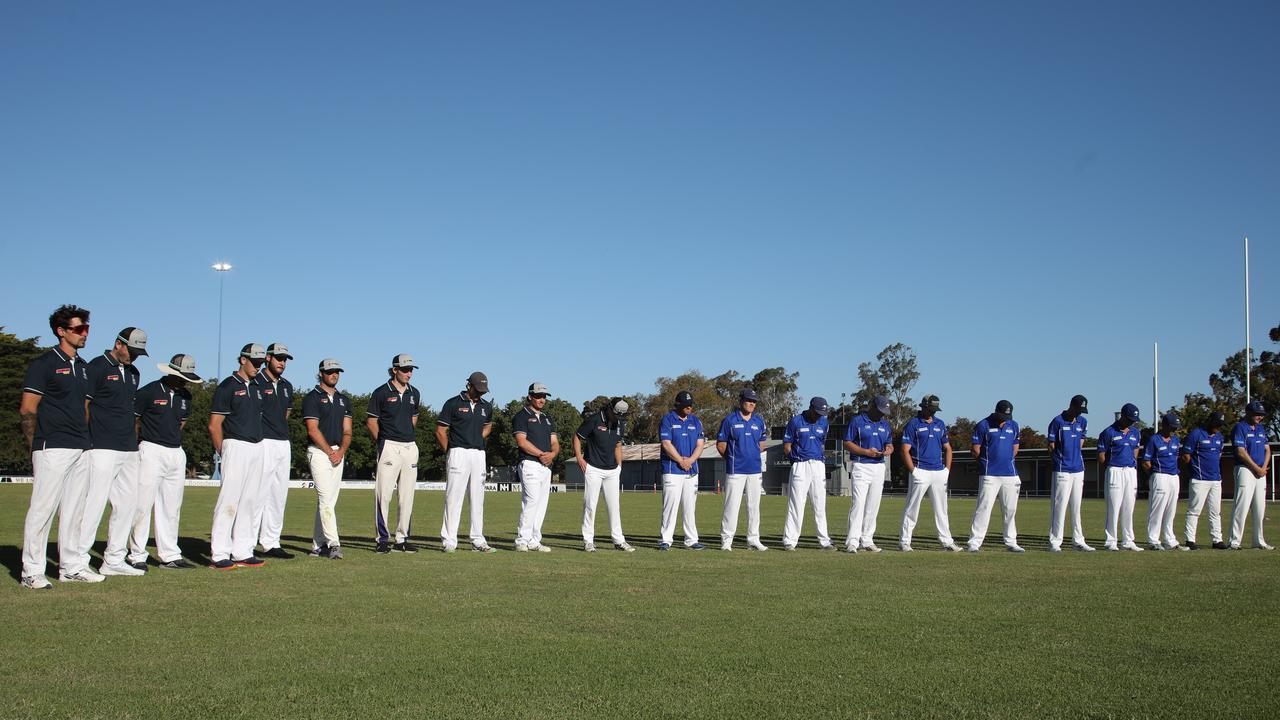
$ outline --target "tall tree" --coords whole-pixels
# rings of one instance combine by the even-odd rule
[[[849,410],[854,413],[862,411],[876,395],[884,395],[891,404],[889,416],[892,427],[898,432],[916,412],[918,406],[911,396],[911,391],[920,376],[915,352],[911,347],[901,343],[896,343],[884,348],[876,357],[876,363],[863,362],[858,365],[857,371],[861,387],[853,396]]]
[[[1210,375],[1208,381],[1212,396],[1197,392],[1186,395],[1182,406],[1168,408],[1180,415],[1186,428],[1201,423],[1210,412],[1222,412],[1230,424],[1242,416],[1245,399],[1245,351],[1241,350],[1227,358],[1217,372]],[[1262,402],[1267,414],[1264,420],[1270,438],[1280,437],[1280,353],[1268,350],[1260,353],[1249,375],[1251,399]],[[1274,343],[1280,343],[1280,324],[1268,331],[1269,339]]]

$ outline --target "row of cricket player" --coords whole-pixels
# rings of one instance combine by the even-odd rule
[[[59,344],[32,361],[25,378],[20,416],[33,458],[33,494],[24,529],[22,584],[30,588],[52,587],[45,575],[45,548],[55,512],[59,515],[59,579],[64,582],[101,582],[106,575],[135,576],[146,573],[153,516],[157,566],[171,570],[195,567],[180,554],[178,531],[186,465],[181,436],[192,406],[187,384],[201,382],[193,357],[182,353],[157,366],[163,377],[142,387],[135,360],[147,354],[147,333],[133,326],[119,332],[111,348],[87,362],[78,355],[88,339],[89,311],[64,305],[49,320]],[[1181,439],[1176,415],[1165,415],[1147,442],[1140,441],[1138,407],[1128,403],[1098,438],[1099,462],[1106,467],[1105,549],[1139,551],[1133,528],[1138,462],[1151,474],[1147,540],[1151,549],[1195,549],[1198,516],[1207,502],[1213,547],[1239,549],[1250,512],[1254,547],[1270,550],[1263,537],[1265,477],[1271,460],[1260,403],[1254,402],[1233,429],[1236,495],[1229,544],[1222,542],[1220,462],[1225,418],[1219,413]],[[211,562],[215,569],[262,566],[265,557],[287,559],[281,540],[291,455],[287,423],[296,392],[283,373],[292,357],[285,344],[243,346],[236,370],[214,390],[208,432],[221,461],[221,484],[212,523]],[[370,394],[366,424],[377,445],[374,515],[377,553],[416,552],[410,536],[419,454],[415,432],[421,396],[410,380],[417,368],[411,356],[393,356],[386,381]],[[444,553],[456,552],[463,501],[470,503],[469,543],[473,551],[493,553],[484,535],[485,449],[494,418],[486,375],[476,371],[440,411],[434,435],[446,455],[447,477],[440,537]],[[316,492],[312,557],[343,558],[335,511],[352,430],[350,399],[336,390],[343,368],[336,359],[324,359],[301,405],[308,440],[307,457]],[[761,478],[767,429],[754,390],[747,388],[714,437],[726,465],[719,547],[732,550],[743,497],[747,507],[746,547],[764,552],[760,531]],[[924,496],[932,501],[939,543],[947,551],[960,552],[948,526],[947,487],[952,452],[937,396],[928,395],[902,430],[899,456],[911,475],[898,546],[908,552]],[[613,548],[633,552],[623,533],[619,501],[625,400],[615,398],[585,416],[572,438],[575,459],[585,479],[581,534],[586,552],[594,552],[596,504],[603,493]],[[660,424],[663,489],[660,550],[670,550],[681,512],[684,547],[701,550],[695,519],[699,465],[707,437],[689,392],[681,391]],[[1020,438],[1011,403],[1003,400],[973,429],[973,451],[981,467],[979,493],[966,550],[979,552],[996,500],[1002,505],[1006,549],[1020,553],[1014,520],[1021,484],[1014,465]],[[818,396],[786,425],[782,449],[792,464],[782,549],[796,549],[807,500],[812,502],[818,543],[823,550],[834,550],[825,515],[828,403]],[[843,445],[852,455],[852,497],[844,550],[880,552],[873,540],[888,459],[895,450],[887,399],[877,396],[848,426]],[[514,548],[518,551],[551,552],[541,540],[554,460],[560,451],[557,429],[543,410],[550,390],[535,381],[513,423],[523,495]],[[1080,516],[1088,401],[1078,394],[1047,428],[1054,473],[1049,549],[1060,553],[1069,516],[1073,548],[1090,553]],[[1181,546],[1173,528],[1180,465],[1191,468],[1190,496]],[[88,555],[108,502],[111,506],[105,553],[96,572]],[[388,524],[393,497],[397,505],[395,529]]]

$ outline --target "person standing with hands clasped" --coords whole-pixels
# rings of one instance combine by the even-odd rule
[[[336,519],[336,504],[340,490],[345,459],[352,437],[352,415],[350,402],[336,387],[343,369],[338,359],[328,358],[320,361],[317,376],[318,384],[303,397],[302,414],[310,444],[307,451],[308,463],[315,487],[317,499],[311,556],[343,559]]]
[[[740,506],[745,493],[747,509],[747,545],[757,551],[767,551],[760,539],[760,503],[763,463],[761,458],[766,445],[767,431],[765,421],[755,412],[758,401],[757,393],[752,388],[743,388],[739,394],[739,407],[722,421],[717,437],[717,452],[725,459],[726,471],[721,530],[721,550],[731,551],[737,527]]]
[[[1104,548],[1109,551],[1127,550],[1137,552],[1143,550],[1136,545],[1133,527],[1133,513],[1136,500],[1137,482],[1136,458],[1141,448],[1141,434],[1136,426],[1140,418],[1138,406],[1127,402],[1121,409],[1118,419],[1102,431],[1098,443],[1098,463],[1106,468],[1104,490],[1106,502],[1106,518]]]
[[[389,370],[390,380],[373,391],[369,398],[366,425],[376,445],[377,470],[375,477],[375,511],[376,553],[385,554],[392,552],[391,535],[387,522],[393,491],[397,498],[398,516],[394,539],[396,552],[416,553],[417,549],[409,541],[419,458],[419,449],[416,443],[416,428],[420,403],[420,392],[409,382],[417,366],[407,353],[394,356]]]
[[[493,414],[492,405],[482,397],[489,391],[487,377],[477,370],[468,377],[464,391],[448,399],[441,409],[435,434],[439,445],[446,456],[446,479],[445,502],[441,532],[441,542],[445,553],[455,552],[458,542],[458,532],[464,498],[469,498],[470,506],[469,537],[473,551],[484,553],[496,552],[486,541],[483,531],[484,501],[486,470],[486,442],[492,428]]]
[[[1150,549],[1158,551],[1178,549],[1178,544],[1173,526],[1179,492],[1178,460],[1181,453],[1181,444],[1176,432],[1180,426],[1180,419],[1174,413],[1167,413],[1161,418],[1158,430],[1146,443],[1142,456],[1143,468],[1149,475],[1148,543]]]
[[[875,553],[881,550],[874,542],[874,533],[884,485],[886,469],[885,458],[893,453],[892,430],[886,418],[890,404],[885,396],[876,395],[865,412],[854,417],[845,433],[844,446],[852,455],[852,493],[845,550],[851,554],[863,550]]]
[[[784,434],[783,452],[791,463],[787,512],[782,539],[784,551],[794,551],[800,537],[806,501],[812,500],[817,539],[821,550],[835,550],[828,532],[825,509],[826,493],[825,442],[829,427],[828,421],[829,405],[823,397],[813,397],[809,409],[795,416],[789,421]]]
[[[602,409],[586,415],[574,436],[574,452],[576,461],[584,476],[584,507],[582,527],[584,551],[595,552],[595,513],[599,497],[603,493],[610,523],[610,533],[615,549],[626,552],[634,552],[634,547],[628,544],[623,533],[620,512],[620,490],[622,419],[629,410],[629,405],[619,397],[609,399]]]
[[[969,552],[979,552],[987,531],[990,516],[997,498],[1001,503],[1003,518],[1003,539],[1008,551],[1016,553],[1026,552],[1017,544],[1016,515],[1021,483],[1014,463],[1019,447],[1019,425],[1012,420],[1013,406],[1008,400],[1000,400],[992,414],[977,423],[972,435],[972,451],[979,461],[980,487],[967,548]]]
[[[1048,427],[1047,438],[1054,469],[1050,513],[1049,551],[1060,552],[1068,513],[1072,523],[1073,549],[1084,552],[1095,552],[1086,542],[1081,516],[1084,470],[1082,450],[1087,431],[1088,400],[1082,395],[1074,395],[1068,409],[1054,418]]]
[[[1236,483],[1229,548],[1235,550],[1240,549],[1247,519],[1252,515],[1253,529],[1253,548],[1267,550],[1273,549],[1264,539],[1263,523],[1265,515],[1266,482],[1271,456],[1266,427],[1263,422],[1266,412],[1261,402],[1253,401],[1245,407],[1245,417],[1233,428],[1232,437],[1236,462],[1234,479]]]
[[[940,399],[935,395],[929,395],[922,399],[920,412],[906,424],[903,431],[902,442],[904,463],[911,477],[900,530],[900,549],[905,552],[911,552],[913,532],[924,496],[928,494],[931,500],[939,542],[944,550],[957,553],[961,550],[955,543],[949,527],[947,484],[953,456],[946,424],[935,415],[940,409]]]
[[[1181,463],[1190,468],[1191,478],[1188,484],[1188,498],[1182,550],[1191,551],[1198,549],[1195,541],[1197,533],[1199,516],[1207,501],[1211,543],[1214,549],[1227,549],[1227,544],[1223,540],[1221,517],[1221,456],[1225,442],[1220,429],[1225,425],[1225,416],[1219,412],[1212,412],[1203,424],[1190,432],[1183,445]]]
[[[516,415],[513,421],[513,431],[520,453],[519,471],[521,479],[522,505],[516,532],[515,549],[520,552],[551,552],[550,548],[542,543],[542,527],[549,501],[552,464],[559,453],[560,446],[554,423],[544,411],[549,391],[545,384],[536,382],[529,385],[526,404]]]
[[[701,550],[706,547],[700,543],[696,525],[695,514],[698,486],[698,459],[703,452],[705,441],[702,423],[692,411],[693,401],[691,392],[681,391],[676,396],[673,410],[667,413],[661,421],[659,436],[663,454],[662,464],[662,479],[663,487],[659,550],[669,550],[673,542],[677,512],[682,510],[684,543],[686,549]]]

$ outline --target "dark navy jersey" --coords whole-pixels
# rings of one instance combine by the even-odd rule
[[[415,442],[416,438],[413,420],[418,414],[420,403],[420,393],[413,385],[408,385],[402,394],[390,381],[376,388],[370,396],[368,406],[368,417],[377,419],[379,424],[378,441]]]
[[[121,363],[110,357],[109,352],[105,352],[89,362],[87,367],[88,385],[86,397],[89,401],[89,418],[90,436],[93,448],[128,452],[137,451],[137,437],[135,433],[135,414],[134,397],[140,383],[140,371],[135,366]]]
[[[1061,413],[1050,422],[1046,439],[1054,445],[1052,456],[1054,472],[1071,473],[1082,472],[1084,469],[1082,453],[1082,441],[1086,437],[1087,421],[1083,415],[1077,417],[1073,420],[1067,420]]]
[[[32,449],[37,451],[47,449],[87,449],[91,447],[89,430],[85,420],[85,399],[88,389],[87,363],[78,356],[70,358],[55,347],[38,356],[28,367],[23,384],[23,391],[42,396],[37,411],[37,422]]]
[[[340,392],[336,392],[332,395],[317,385],[305,395],[302,401],[302,415],[304,422],[309,419],[315,419],[321,434],[330,447],[340,446],[344,432],[345,419],[352,416],[350,400]]]
[[[721,422],[716,441],[726,443],[725,455],[726,474],[757,474],[762,472],[760,444],[768,438],[766,424],[761,416],[753,413],[750,418],[745,418],[740,410],[736,410]]]
[[[1223,435],[1219,432],[1210,433],[1202,428],[1195,428],[1189,434],[1182,447],[1182,454],[1190,456],[1189,463],[1192,479],[1207,481],[1221,481],[1221,467],[1220,462],[1224,444]]]
[[[140,440],[172,448],[182,447],[182,423],[189,417],[191,406],[191,395],[185,388],[171,389],[161,380],[156,380],[139,389],[134,398],[134,413],[140,425]]]
[[[472,403],[465,393],[459,393],[445,402],[438,416],[438,424],[448,428],[448,448],[485,449],[486,443],[483,433],[484,426],[493,423],[493,414],[492,405],[482,398]]]
[[[704,442],[704,431],[701,421],[693,413],[682,419],[674,410],[668,412],[661,421],[659,436],[660,441],[670,441],[679,455],[683,457],[690,457],[696,449],[699,442]],[[662,474],[683,475],[698,475],[698,462],[694,462],[688,472],[683,469],[663,451],[661,465]]]
[[[233,374],[220,383],[213,395],[211,413],[224,416],[222,428],[224,438],[252,443],[260,442],[263,438],[263,428],[261,415],[262,399],[260,387],[254,382],[242,380],[238,374]]]
[[[610,470],[617,468],[616,449],[622,438],[623,433],[622,420],[610,424],[603,410],[587,415],[575,433],[583,442],[584,458],[588,464],[599,469]]]
[[[865,412],[854,417],[846,430],[845,440],[854,442],[857,446],[867,450],[883,451],[885,447],[892,444],[892,431],[887,419],[882,417],[880,421],[873,421]],[[870,457],[858,455],[854,455],[851,460],[856,463],[884,464],[884,457]]]
[[[259,372],[254,381],[258,386],[262,395],[262,422],[264,439],[289,441],[289,431],[286,417],[293,404],[294,389],[290,381],[282,377],[273,382],[268,379],[266,372]]]
[[[556,433],[553,421],[546,413],[536,412],[530,407],[526,406],[517,412],[513,420],[513,435],[519,435],[523,434],[533,446],[544,452],[550,452],[552,447],[551,440]],[[539,461],[539,457],[520,451],[521,460],[528,460]]]
[[[944,458],[943,446],[949,445],[949,437],[946,425],[940,418],[933,417],[931,421],[927,421],[917,416],[908,421],[903,431],[902,445],[906,446],[916,466],[923,470],[934,471],[946,469]]]

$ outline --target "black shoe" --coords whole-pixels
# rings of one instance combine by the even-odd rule
[[[160,567],[166,569],[190,569],[196,566],[181,557],[179,559],[161,564]]]
[[[260,567],[265,565],[265,561],[255,556],[252,555],[246,558],[234,561],[235,565],[239,567]]]
[[[137,562],[132,562],[126,563],[131,567],[135,569],[143,571],[144,573],[148,571],[148,566],[146,560]]]
[[[1212,547],[1214,549],[1220,550],[1224,550],[1229,549],[1228,545],[1222,541],[1213,542]]]
[[[391,547],[388,543],[384,542],[379,542],[376,547],[375,552],[379,554],[387,554],[391,552]]]
[[[392,549],[397,552],[408,553],[414,553],[418,552],[417,548],[413,545],[407,542],[401,542],[394,545]]]
[[[1196,543],[1192,541],[1188,541],[1182,546],[1188,551],[1194,551],[1199,549]]]
[[[237,567],[236,563],[228,559],[216,561],[210,565],[211,568],[219,570],[229,570]]]
[[[279,559],[292,559],[294,555],[285,551],[280,547],[275,547],[264,552],[264,556],[267,557]]]

